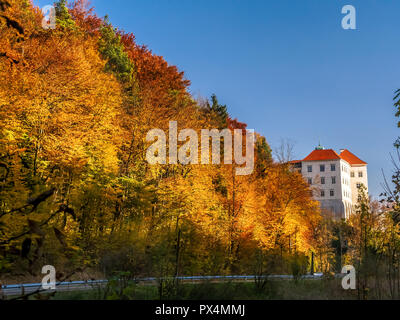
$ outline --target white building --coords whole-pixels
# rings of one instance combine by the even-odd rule
[[[333,213],[336,218],[348,218],[357,203],[358,197],[358,191],[357,186],[362,183],[368,190],[367,169],[367,163],[363,161],[347,150],[341,150],[339,155],[333,149],[328,149],[318,146],[315,150],[302,160],[291,161],[294,170],[298,170],[312,187],[315,199],[320,202],[322,211]]]

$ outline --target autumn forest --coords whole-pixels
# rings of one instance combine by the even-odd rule
[[[54,265],[58,279],[109,279],[116,276],[131,279],[149,276],[173,280],[159,285],[159,298],[173,297],[180,290],[176,276],[209,275],[262,275],[285,274],[297,277],[316,272],[324,273],[323,286],[340,297],[360,299],[400,298],[400,220],[399,215],[400,169],[393,177],[381,201],[373,200],[360,188],[360,200],[355,213],[347,221],[339,221],[321,213],[318,202],[313,200],[311,188],[306,181],[285,162],[274,159],[267,138],[256,133],[254,170],[251,175],[235,175],[235,164],[149,164],[146,160],[146,151],[150,144],[145,137],[150,129],[159,128],[168,132],[169,121],[177,121],[180,128],[205,129],[245,129],[247,125],[229,114],[228,107],[220,103],[216,95],[202,98],[192,96],[189,89],[190,82],[183,73],[146,47],[137,43],[134,35],[112,26],[107,17],[99,18],[85,0],[55,2],[57,29],[43,29],[43,13],[28,0],[0,0],[0,283],[39,282],[43,265]],[[334,277],[346,264],[354,265],[358,273],[358,290],[345,293]],[[256,290],[267,290],[275,285],[256,277]],[[129,291],[114,291],[113,298],[129,298]]]

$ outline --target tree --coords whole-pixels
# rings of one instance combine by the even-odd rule
[[[67,5],[67,1],[65,0],[59,0],[59,1],[55,3],[56,19],[56,23],[57,27],[60,27],[65,29],[69,29],[73,30],[76,29],[75,21],[72,18],[68,10]]]
[[[165,291],[176,292],[178,275],[246,273],[252,270],[252,258],[258,252],[269,261],[275,261],[278,253],[288,263],[295,259],[300,260],[311,250],[319,249],[313,236],[319,222],[319,212],[308,187],[301,177],[282,164],[274,163],[269,145],[264,137],[256,135],[255,156],[255,171],[247,176],[236,176],[237,164],[207,165],[149,165],[146,160],[147,132],[155,127],[168,131],[170,121],[177,121],[179,128],[192,128],[199,134],[202,129],[225,128],[229,130],[242,129],[244,146],[246,124],[230,117],[226,105],[221,105],[214,94],[206,104],[199,103],[190,95],[188,82],[183,72],[135,41],[135,36],[117,29],[106,19],[99,19],[83,0],[76,1],[67,7],[66,1],[57,1],[57,27],[54,31],[41,28],[42,13],[27,1],[9,0],[10,6],[0,7],[0,183],[0,272],[25,271],[35,274],[42,263],[50,263],[66,273],[82,265],[91,267],[93,273],[103,272],[110,277],[114,271],[125,279],[144,275],[173,277],[172,283],[160,283],[160,296],[171,296]]]
[[[208,101],[207,104],[207,110],[212,113],[214,117],[218,119],[219,127],[217,128],[221,129],[226,127],[228,118],[229,116],[227,111],[227,107],[228,106],[219,104],[216,94],[212,94],[211,97],[211,105]]]
[[[106,20],[100,28],[101,36],[99,42],[99,51],[103,58],[107,60],[105,71],[113,73],[120,81],[125,82],[130,82],[132,78],[133,65],[129,58],[127,53],[124,51],[124,47],[121,42],[121,38],[113,28]]]

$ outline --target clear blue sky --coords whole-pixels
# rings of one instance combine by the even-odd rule
[[[400,131],[397,127],[392,99],[394,90],[400,87],[400,0],[372,0],[185,0],[93,0],[92,4],[99,16],[109,15],[110,20],[115,26],[135,34],[138,43],[145,44],[157,54],[164,56],[169,63],[178,66],[192,83],[191,92],[196,95],[209,96],[215,92],[221,102],[228,105],[230,114],[265,136],[273,148],[279,145],[281,137],[295,141],[295,158],[304,158],[320,141],[325,147],[334,149],[347,148],[368,163],[370,193],[376,197],[381,191],[382,167],[389,176],[392,170],[389,153],[393,151],[393,143]],[[348,3],[356,7],[357,13],[357,30],[343,30],[341,26],[341,8]],[[52,2],[51,0],[33,0],[36,5],[43,6]]]

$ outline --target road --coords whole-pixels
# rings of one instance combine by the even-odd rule
[[[92,290],[100,288],[106,285],[109,282],[106,280],[90,280],[86,281],[82,281],[60,282],[56,283],[56,291],[59,292],[88,290]],[[228,281],[235,281],[239,282],[254,281],[256,276],[252,275],[240,275],[236,276],[200,276],[178,277],[178,279],[185,283],[195,283],[207,281],[217,282]],[[3,285],[0,292],[5,296],[16,296],[24,294],[28,294],[36,291],[42,287],[41,283],[30,283],[26,284]],[[149,277],[145,278],[139,278],[135,280],[138,284],[148,285],[156,284],[159,279],[154,277]],[[274,279],[289,280],[293,279],[293,275],[270,275],[265,277],[269,279]],[[317,273],[313,275],[305,275],[301,277],[302,279],[317,280],[321,279],[324,275],[321,273]],[[42,291],[43,292],[52,292],[52,290]]]

